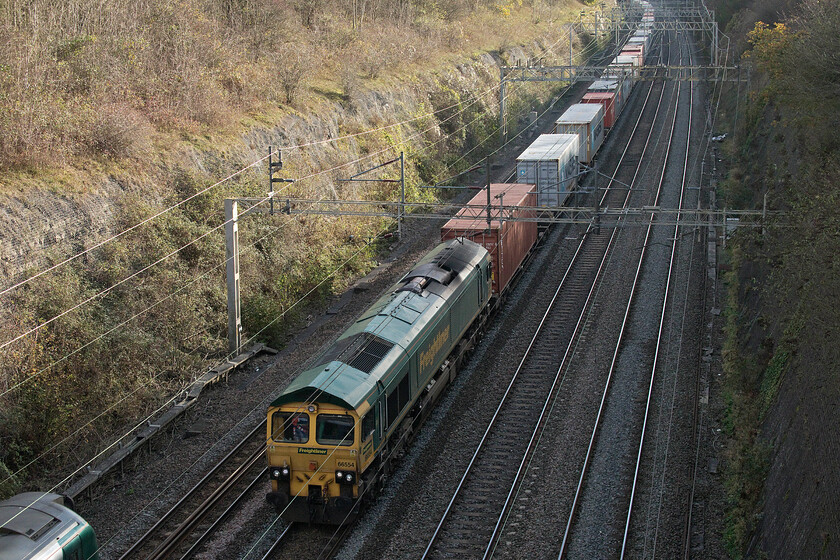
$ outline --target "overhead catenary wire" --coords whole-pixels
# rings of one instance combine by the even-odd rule
[[[206,232],[205,235],[208,234],[216,229],[215,227],[214,230],[210,230],[210,232]],[[0,295],[3,295],[1,294],[6,292],[0,292]],[[393,126],[397,126],[395,125],[390,125]],[[200,236],[199,240],[201,238]],[[141,270],[140,272],[142,272]],[[96,297],[95,295],[94,297]],[[552,103],[552,105],[553,105],[553,104]],[[489,139],[489,136],[488,137]],[[475,148],[474,147],[474,149],[475,149]],[[263,159],[264,159],[264,158],[263,157]],[[224,224],[223,223],[223,225],[224,225]],[[202,235],[202,237],[203,237],[203,236]],[[197,241],[197,240],[196,239],[196,241]],[[275,318],[275,320],[276,320],[276,319]]]

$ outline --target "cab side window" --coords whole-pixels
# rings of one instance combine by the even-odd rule
[[[363,418],[361,424],[361,441],[366,441],[374,432],[376,428],[376,411],[379,406],[373,406]]]

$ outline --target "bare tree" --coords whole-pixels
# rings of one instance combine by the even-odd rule
[[[277,60],[278,64],[277,69],[278,77],[284,93],[286,103],[292,103],[297,93],[304,82],[306,77],[309,73],[312,65],[312,56],[307,52],[303,51],[301,47],[290,44],[282,46],[278,53]]]

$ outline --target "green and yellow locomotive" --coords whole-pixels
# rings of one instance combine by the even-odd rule
[[[457,360],[448,358],[464,354],[460,351],[472,344],[477,326],[484,320],[491,296],[492,278],[490,255],[482,246],[461,238],[438,245],[354,323],[335,343],[314,362],[314,366],[301,373],[269,407],[267,451],[272,490],[266,498],[286,520],[340,524],[355,519],[362,501],[374,494],[418,423],[457,371]]]

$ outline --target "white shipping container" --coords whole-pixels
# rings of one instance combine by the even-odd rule
[[[617,55],[613,60],[612,64],[617,65],[624,65],[629,64],[633,67],[639,67],[639,61],[637,56],[629,55]]]
[[[560,206],[577,183],[578,167],[579,139],[577,134],[545,134],[538,137],[517,159],[517,183],[536,184],[537,198],[537,205],[543,207],[555,207]]]
[[[554,132],[558,134],[577,134],[579,138],[579,161],[590,163],[603,142],[604,136],[604,106],[596,103],[572,104],[556,121]]]
[[[636,30],[627,42],[631,43],[635,43],[639,42],[643,43],[646,49],[649,47],[651,40],[651,31],[647,30]]]

